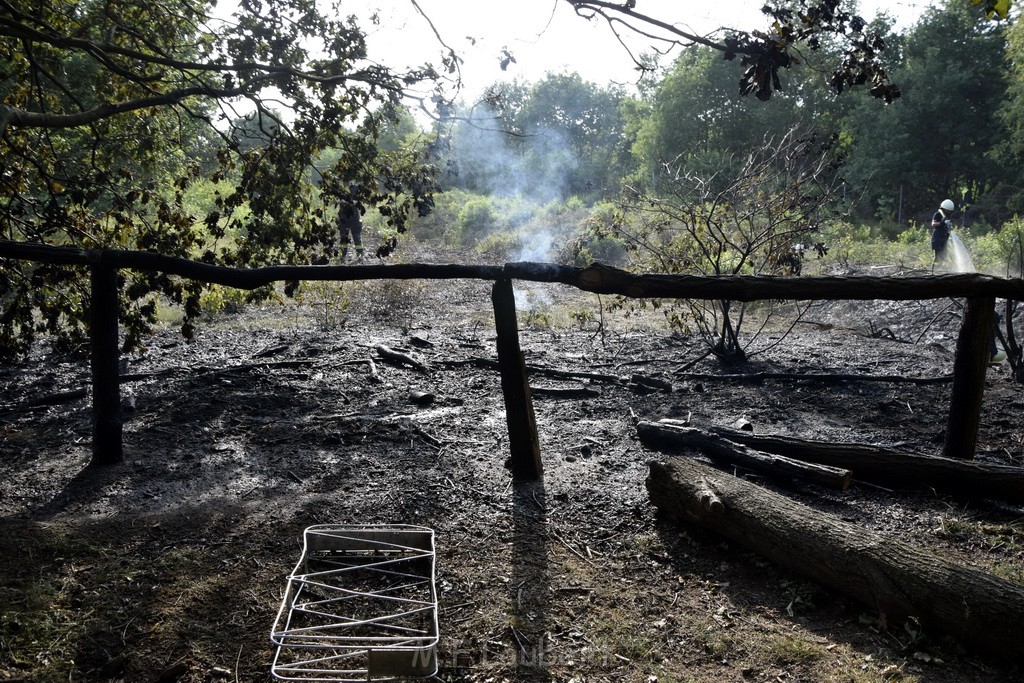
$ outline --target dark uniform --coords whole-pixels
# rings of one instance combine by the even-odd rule
[[[341,259],[345,261],[350,243],[354,247],[357,259],[362,259],[364,255],[364,249],[361,239],[362,226],[361,215],[365,210],[352,196],[349,195],[342,199],[338,217],[338,224],[342,248],[341,253]]]
[[[951,220],[947,218],[943,210],[939,209],[933,216],[931,223],[931,245],[934,252],[936,260],[941,260],[945,258],[951,230]]]

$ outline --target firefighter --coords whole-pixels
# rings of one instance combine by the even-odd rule
[[[354,248],[356,261],[362,261],[364,257],[364,248],[361,241],[362,225],[361,215],[365,213],[365,209],[356,198],[356,187],[354,183],[349,186],[348,192],[341,199],[338,217],[338,224],[341,246],[341,260],[346,261],[350,244]]]
[[[935,261],[940,261],[946,258],[947,251],[947,247],[952,227],[952,221],[948,216],[955,211],[955,203],[950,199],[946,199],[941,202],[940,207],[935,213],[932,218],[931,225],[931,244],[932,248],[935,253]]]

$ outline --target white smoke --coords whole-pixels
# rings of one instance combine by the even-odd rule
[[[516,261],[522,261],[545,262],[550,261],[554,242],[554,238],[550,230],[543,230],[543,231],[525,236],[523,246],[513,260]]]
[[[544,205],[565,201],[569,176],[578,168],[578,161],[564,133],[551,129],[529,130],[515,136],[497,125],[478,125],[462,125],[452,141],[452,161],[462,184],[469,190],[499,198],[504,198],[533,207],[533,211],[519,210],[499,217],[494,229],[514,231],[523,247],[514,255],[510,255],[511,260],[545,262],[553,260],[557,235],[550,220],[544,220]],[[493,113],[481,114],[478,108],[474,114],[475,119],[499,121]]]
[[[478,192],[500,197],[520,196],[540,204],[563,199],[568,175],[577,168],[578,163],[563,133],[548,129],[527,131],[520,135],[513,135],[497,126],[478,126],[462,125],[452,142],[452,160],[459,176],[466,185]],[[484,120],[498,119],[492,114],[476,115]]]

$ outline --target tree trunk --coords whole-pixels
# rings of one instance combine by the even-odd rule
[[[998,338],[1007,354],[1007,360],[1010,365],[1013,379],[1017,383],[1024,383],[1024,360],[1020,344],[1016,338],[1013,321],[1016,308],[1019,302],[1007,298],[1005,302],[1005,309],[1003,318],[1006,322],[1006,331],[1004,336],[1002,330],[997,326],[996,330]]]
[[[796,478],[834,489],[847,490],[853,474],[850,470],[796,460],[776,454],[766,453],[701,430],[685,427],[640,421],[637,426],[637,431],[642,444],[649,448],[660,450],[688,447],[696,449],[713,460],[736,465],[775,478]]]
[[[119,386],[119,302],[116,269],[108,264],[100,263],[91,267],[91,292],[90,321],[92,383],[93,393],[93,464],[102,465],[118,463],[123,459],[123,425]]]
[[[1018,658],[1024,650],[1024,632],[1019,619],[1024,610],[1024,587],[975,569],[956,565],[917,548],[812,509],[703,464],[680,457],[666,462],[652,462],[646,484],[652,501],[667,516],[719,534],[787,568],[872,607],[893,621],[915,616],[928,631],[950,634],[967,646],[1001,657]]]
[[[543,473],[539,442],[532,400],[523,356],[519,342],[514,295],[511,280],[503,279],[495,282],[492,288],[492,299],[495,315],[498,360],[501,383],[505,405],[511,455],[511,467],[514,479],[522,482],[540,479]]]
[[[954,378],[943,455],[951,458],[972,459],[975,454],[984,390],[985,377],[991,352],[990,348],[993,329],[995,299],[986,297],[973,297],[968,299],[957,344],[954,365]]]
[[[709,432],[750,447],[800,460],[853,470],[854,479],[886,485],[919,489],[933,489],[950,494],[980,498],[989,498],[1017,504],[1024,503],[1024,468],[986,464],[910,453],[905,451],[864,444],[815,441],[772,435],[760,435],[718,427],[708,427]],[[671,427],[671,421],[661,421],[661,425]]]

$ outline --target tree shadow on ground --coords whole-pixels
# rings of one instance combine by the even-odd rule
[[[5,605],[4,648],[0,649],[0,670],[15,672],[23,665],[30,673],[42,664],[51,679],[102,680],[154,680],[173,670],[233,670],[245,680],[255,680],[267,672],[258,659],[220,651],[218,661],[194,661],[192,649],[217,652],[215,645],[228,633],[237,647],[253,652],[265,650],[268,597],[243,587],[269,581],[275,569],[256,558],[267,556],[266,544],[282,545],[275,537],[246,537],[237,531],[240,521],[251,512],[245,506],[220,503],[156,515],[124,514],[72,522],[54,522],[9,518],[0,518],[0,576],[4,577],[2,596]],[[38,619],[39,612],[48,613],[49,619]]]
[[[515,672],[518,680],[552,681],[550,670],[549,619],[548,612],[551,603],[550,544],[545,487],[542,480],[535,482],[517,482],[513,484],[513,524],[511,600],[513,613],[509,628],[517,649]]]

